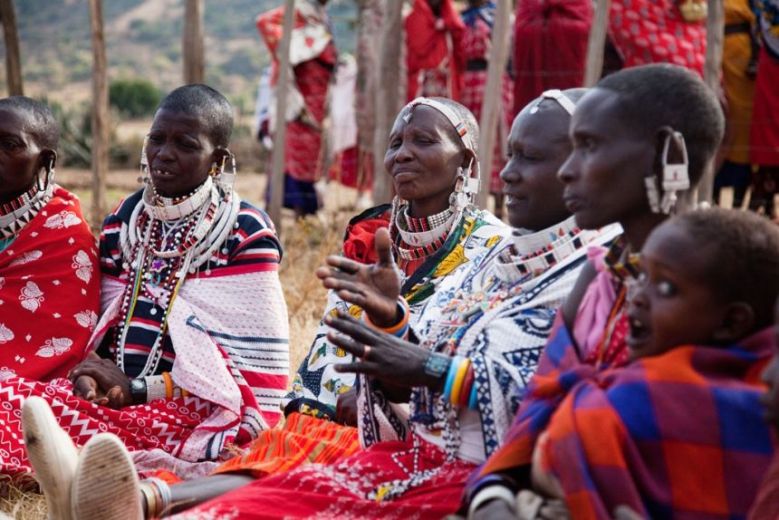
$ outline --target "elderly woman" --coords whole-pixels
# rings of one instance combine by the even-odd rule
[[[510,139],[511,159],[503,173],[513,226],[536,231],[519,233],[499,243],[442,281],[426,304],[412,332],[407,334],[408,313],[389,287],[398,283],[386,247],[388,232],[378,230],[376,239],[379,261],[374,267],[335,257],[319,272],[327,284],[346,298],[365,305],[368,316],[362,324],[342,311],[324,321],[347,335],[329,332],[328,339],[360,359],[338,367],[339,371],[361,373],[359,427],[366,448],[336,464],[308,465],[286,473],[270,475],[183,514],[180,518],[214,517],[260,518],[286,516],[439,518],[455,510],[467,475],[495,449],[508,426],[552,324],[556,308],[571,287],[586,257],[584,245],[606,243],[616,232],[583,232],[575,226],[562,200],[562,187],[556,182],[556,171],[569,153],[567,129],[577,92],[550,92],[527,108],[516,120]],[[112,483],[127,482],[127,496],[133,496],[133,467],[128,464],[113,473]],[[80,501],[84,504],[105,502],[97,492],[83,492]],[[105,439],[114,455],[121,451],[115,440]],[[172,498],[163,485],[155,496]],[[459,119],[448,119],[452,129],[461,127]],[[446,119],[453,115],[439,109]],[[403,140],[414,137],[403,132]],[[405,140],[396,145],[405,149]]]
[[[225,457],[229,444],[245,444],[280,420],[279,404],[288,380],[288,329],[286,309],[277,273],[281,251],[271,223],[263,212],[242,201],[232,189],[233,171],[224,171],[231,155],[227,148],[232,128],[232,107],[221,94],[204,85],[190,85],[173,90],[160,104],[146,142],[142,160],[147,187],[127,198],[104,222],[100,246],[102,273],[102,313],[91,342],[92,353],[69,374],[70,381],[60,379],[46,385],[11,379],[2,388],[24,398],[38,396],[46,402],[25,408],[24,426],[29,459],[21,457],[14,462],[19,471],[34,463],[43,489],[61,491],[49,495],[50,512],[67,510],[68,494],[52,482],[52,471],[75,470],[75,447],[56,434],[52,443],[48,402],[59,424],[78,446],[84,444],[99,430],[115,433],[152,468],[169,467],[184,475],[201,470],[200,463]],[[2,435],[22,437],[19,423],[12,421]],[[216,465],[205,463],[206,471]]]

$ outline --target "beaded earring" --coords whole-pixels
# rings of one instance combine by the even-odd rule
[[[235,157],[228,149],[224,150],[228,153],[223,159],[221,164],[217,169],[214,180],[218,186],[219,186],[226,197],[233,193],[235,178],[237,171]],[[231,170],[226,172],[226,165],[228,158],[230,160]],[[213,166],[217,166],[215,162]]]
[[[677,192],[690,189],[689,168],[689,162],[684,137],[680,132],[674,131],[666,137],[662,158],[662,186],[663,194],[660,203],[660,210],[665,214],[670,214],[675,208],[677,200]],[[682,158],[680,163],[669,164],[668,157],[670,145],[672,139],[681,153]]]
[[[47,168],[44,174],[42,175],[39,173],[36,180],[37,184],[38,190],[42,192],[47,190],[49,187],[53,186],[55,173],[54,164],[54,159],[51,159]]]

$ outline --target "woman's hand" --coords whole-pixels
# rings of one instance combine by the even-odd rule
[[[336,423],[348,426],[357,426],[358,423],[357,418],[358,409],[357,402],[357,391],[354,387],[342,394],[339,394],[336,401],[336,414],[335,421]]]
[[[400,294],[401,278],[391,254],[391,244],[388,229],[382,228],[376,231],[375,248],[378,259],[377,264],[365,265],[340,256],[329,256],[326,261],[327,265],[317,269],[316,274],[326,288],[335,290],[340,298],[363,309],[373,323],[380,327],[390,327],[398,323],[402,317],[398,315],[397,300]]]
[[[130,383],[128,378],[112,361],[100,358],[94,354],[75,367],[67,376],[74,385],[74,395],[89,401],[116,409],[122,408],[132,404],[132,398],[130,392]]]
[[[339,310],[336,317],[330,316],[325,317],[325,323],[341,333],[328,332],[328,340],[352,354],[361,361],[334,365],[337,372],[350,372],[367,375],[395,387],[400,386],[407,388],[422,386],[436,389],[442,386],[443,380],[425,373],[425,363],[430,353],[425,349],[386,333],[378,331]]]

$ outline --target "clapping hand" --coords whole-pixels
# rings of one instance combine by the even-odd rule
[[[401,277],[392,257],[389,233],[387,229],[381,228],[375,234],[375,249],[378,259],[377,264],[367,265],[339,256],[330,256],[326,259],[327,265],[317,269],[316,274],[326,288],[334,290],[342,300],[362,308],[374,324],[381,327],[389,327],[400,321],[397,303],[401,286]]]

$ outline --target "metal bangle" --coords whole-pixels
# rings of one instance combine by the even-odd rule
[[[451,357],[443,354],[431,352],[426,359],[424,367],[424,371],[426,374],[436,378],[442,378],[446,375],[452,361]]]

